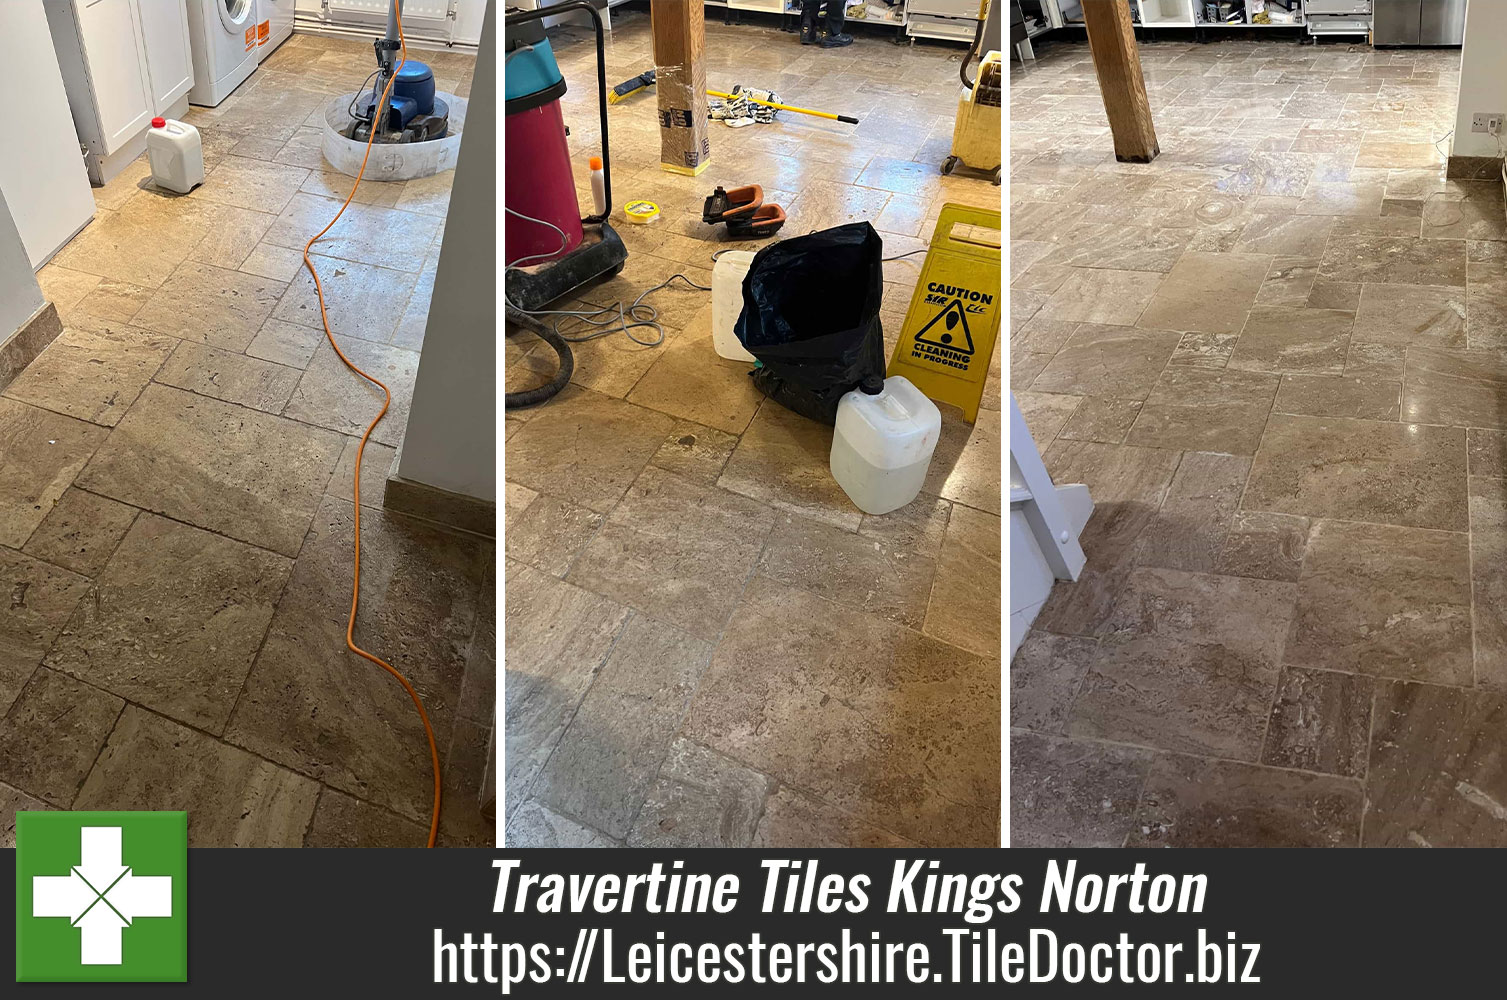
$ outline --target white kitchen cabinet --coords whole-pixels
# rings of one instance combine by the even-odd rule
[[[44,0],[47,18],[79,140],[91,180],[102,185],[144,150],[146,133],[154,116],[174,117],[185,112],[192,75],[186,6],[161,0]]]

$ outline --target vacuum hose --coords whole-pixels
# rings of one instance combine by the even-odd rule
[[[552,381],[545,385],[518,392],[505,393],[505,411],[538,405],[552,398],[568,384],[573,373],[574,362],[570,346],[560,334],[547,324],[509,305],[506,309],[507,322],[517,324],[531,331],[553,348],[559,357],[559,368]]]

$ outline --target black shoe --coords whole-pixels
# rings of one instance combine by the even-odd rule
[[[818,38],[816,30],[814,26],[810,27],[803,27],[801,31],[800,42],[803,45],[818,44]]]
[[[823,38],[820,43],[821,47],[826,48],[832,48],[848,46],[853,43],[854,39],[851,35],[845,33],[841,33],[835,36],[830,35]]]

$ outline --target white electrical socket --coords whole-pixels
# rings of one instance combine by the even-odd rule
[[[1504,113],[1475,113],[1472,117],[1472,132],[1496,135],[1502,130]]]

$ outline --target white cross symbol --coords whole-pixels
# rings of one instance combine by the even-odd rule
[[[64,876],[34,876],[33,881],[33,917],[64,917],[81,930],[81,963],[87,965],[121,965],[121,931],[139,917],[170,917],[172,909],[172,876],[136,876],[121,860],[121,827],[82,827],[81,832],[81,863]]]

